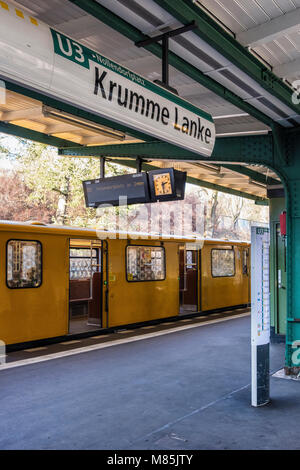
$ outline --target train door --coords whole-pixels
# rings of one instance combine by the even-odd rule
[[[69,249],[69,334],[81,333],[101,328],[102,326],[102,288],[103,284],[102,273],[102,242],[99,240],[89,240],[71,239]]]
[[[242,250],[242,265],[243,285],[243,289],[242,287],[243,294],[243,298],[241,302],[242,303],[249,303],[251,302],[250,297],[250,274],[249,276],[250,270],[250,251],[248,247],[247,248],[243,247]]]
[[[180,288],[180,313],[190,313],[198,311],[198,250],[190,250],[180,249],[179,254]]]

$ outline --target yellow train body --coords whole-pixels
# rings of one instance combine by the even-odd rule
[[[79,319],[87,316],[90,325],[87,330],[102,329],[150,321],[179,315],[184,296],[180,295],[180,252],[185,251],[186,243],[193,244],[194,239],[176,238],[137,239],[134,235],[114,234],[94,230],[66,227],[35,225],[24,223],[0,222],[0,291],[1,295],[0,314],[0,339],[9,345],[65,336],[71,333],[70,324],[74,319],[74,325],[82,323],[75,317],[80,311]],[[207,241],[201,250],[196,250],[197,266],[193,268],[197,279],[196,283],[194,312],[245,304],[249,303],[249,265],[246,274],[243,265],[244,251],[250,249],[246,243],[240,243]],[[229,277],[213,277],[211,267],[212,250],[219,249],[228,256],[226,251],[234,250],[234,275]],[[84,263],[98,275],[98,279],[77,278],[76,271],[79,265],[81,271]],[[136,262],[144,257],[139,273],[145,271],[141,280],[136,282],[128,264]],[[39,280],[32,261],[24,259],[24,254],[36,255],[38,249],[39,263]],[[26,268],[27,281],[23,283],[21,270]],[[85,255],[80,257],[83,251],[89,249],[93,260]],[[73,252],[72,262],[75,267],[71,278],[70,257]],[[155,265],[159,279],[153,280]],[[187,294],[187,286],[183,286],[181,290]],[[135,256],[130,261],[130,252]],[[152,274],[147,280],[147,272]],[[85,287],[87,294],[81,293]]]

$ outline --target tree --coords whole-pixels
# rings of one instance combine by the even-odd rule
[[[82,181],[95,178],[99,176],[100,167],[98,158],[85,158],[58,156],[56,149],[40,144],[32,143],[25,150],[25,152],[17,157],[19,171],[23,178],[25,183],[30,190],[29,200],[38,202],[41,205],[50,204],[53,210],[52,221],[58,224],[75,224],[79,226],[85,226],[96,222],[96,213],[95,209],[86,208],[85,205],[82,185]],[[106,165],[106,174],[111,175],[116,174],[117,170],[115,166],[108,162]]]
[[[5,170],[0,173],[0,219],[7,220],[25,221],[32,220],[39,220],[47,223],[51,223],[51,208],[47,205],[40,205],[33,201],[29,201],[29,197],[31,192],[19,175],[15,172]]]

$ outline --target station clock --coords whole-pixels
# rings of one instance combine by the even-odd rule
[[[187,173],[179,171],[172,168],[165,168],[163,169],[153,170],[148,172],[150,196],[152,202],[161,201],[167,201],[184,199],[185,192],[186,174]]]

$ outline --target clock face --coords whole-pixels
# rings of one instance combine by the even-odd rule
[[[166,173],[154,174],[153,177],[154,188],[155,194],[156,196],[165,195],[171,195],[173,194],[171,180],[170,173]]]

